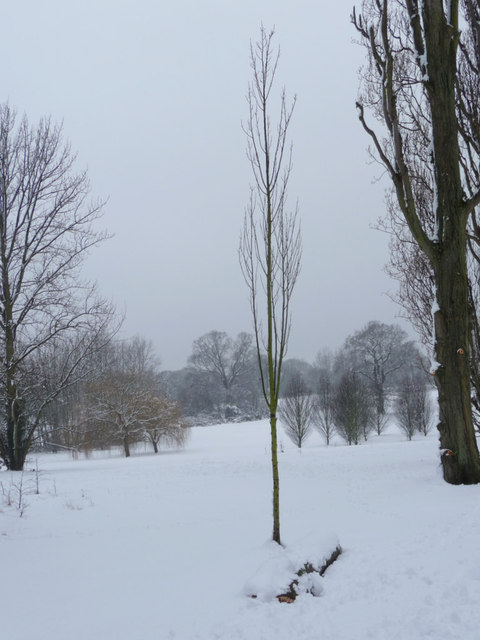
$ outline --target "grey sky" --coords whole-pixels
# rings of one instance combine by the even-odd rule
[[[398,310],[384,293],[396,286],[381,272],[387,257],[388,237],[369,228],[383,212],[383,185],[371,183],[381,173],[380,166],[368,165],[367,140],[356,118],[357,70],[363,60],[363,50],[351,42],[355,34],[349,20],[353,0],[320,3],[316,0],[244,0],[235,3],[218,0],[162,2],[158,0],[88,0],[75,4],[64,0],[20,0],[3,6],[1,49],[2,69],[2,101],[7,100],[33,122],[46,113],[63,122],[65,134],[79,154],[79,167],[88,166],[93,195],[108,198],[103,224],[115,236],[88,258],[87,274],[97,280],[103,293],[127,312],[123,335],[139,334],[153,341],[166,369],[184,366],[194,339],[213,329],[234,333],[252,330],[248,299],[238,262],[238,240],[251,178],[240,121],[246,118],[245,95],[250,78],[249,41],[257,38],[262,20],[267,29],[275,24],[277,44],[281,46],[278,93],[282,85],[298,98],[291,130],[294,147],[294,167],[289,191],[292,208],[298,197],[303,236],[303,264],[293,303],[293,324],[289,355],[312,360],[317,350],[326,345],[336,349],[348,335],[372,319],[393,323]]]

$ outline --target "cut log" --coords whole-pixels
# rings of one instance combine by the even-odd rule
[[[317,573],[319,577],[323,577],[328,568],[335,562],[342,553],[342,549],[339,544],[331,554],[320,567],[315,567],[312,563],[307,562],[298,570],[296,574],[298,577],[294,578],[290,584],[288,591],[277,596],[278,602],[290,603],[294,602],[299,592],[299,578],[307,574]],[[312,589],[307,589],[302,589],[301,592],[310,593],[313,595],[319,595]]]

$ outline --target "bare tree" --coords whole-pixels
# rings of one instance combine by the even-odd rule
[[[406,434],[408,440],[411,440],[417,430],[416,417],[416,398],[414,393],[415,389],[413,382],[407,378],[401,382],[399,389],[398,394],[395,400],[395,404],[394,413],[396,421],[401,430]]]
[[[224,391],[225,414],[228,414],[229,407],[235,400],[235,389],[245,384],[245,379],[251,369],[253,354],[253,335],[243,332],[239,333],[236,339],[232,340],[225,332],[211,331],[194,341],[192,353],[188,361],[196,370],[208,373],[216,380]]]
[[[131,457],[131,445],[141,440],[144,434],[144,424],[143,419],[147,412],[146,407],[150,398],[149,392],[139,390],[134,376],[125,373],[121,373],[101,380],[91,386],[92,400],[92,405],[90,413],[90,422],[94,428],[99,429],[106,434],[106,438],[110,445],[119,443],[123,446],[125,457]]]
[[[244,277],[249,289],[256,348],[263,395],[270,414],[271,445],[273,487],[273,540],[280,544],[279,481],[277,447],[277,412],[283,361],[286,353],[291,323],[290,303],[300,267],[301,243],[297,220],[297,210],[290,214],[286,209],[287,184],[291,170],[291,148],[287,144],[287,134],[295,102],[288,107],[285,91],[281,92],[279,120],[275,128],[271,126],[269,103],[278,65],[279,53],[272,50],[273,31],[267,33],[262,25],[259,42],[251,46],[250,58],[253,76],[247,96],[249,115],[244,129],[248,142],[247,152],[254,176],[254,185],[251,190],[250,203],[246,211],[240,246],[240,260]]]
[[[428,392],[428,384],[426,387],[426,392],[423,400],[423,404],[419,404],[418,414],[419,416],[418,429],[419,433],[422,433],[425,437],[431,431],[434,425],[435,412],[432,403],[431,395]]]
[[[303,443],[311,435],[314,404],[314,400],[310,390],[307,387],[301,375],[296,375],[291,379],[286,391],[285,395],[280,401],[278,414],[287,435],[298,448],[301,448]]]
[[[101,352],[111,351],[112,325],[106,331],[90,335],[84,335],[80,332],[73,334],[69,340],[52,340],[29,360],[29,367],[24,371],[25,395],[30,414],[41,416],[33,441],[33,445],[55,449],[68,449],[74,454],[81,450],[86,453],[94,446],[101,447],[108,444],[93,436],[89,423],[87,387],[100,378],[103,372]],[[70,375],[68,384],[63,384],[67,377],[66,373],[70,371],[74,362],[74,375]],[[38,411],[43,404],[43,410]],[[88,344],[89,350],[84,349]]]
[[[334,419],[334,408],[333,404],[334,390],[334,375],[333,368],[334,358],[332,353],[328,351],[324,351],[317,354],[315,361],[315,367],[317,371],[317,394],[314,402],[312,420],[313,424],[320,432],[323,436],[328,446],[335,430]]]
[[[362,436],[366,441],[374,423],[374,400],[365,381],[354,370],[343,374],[336,388],[333,401],[333,409],[336,432],[350,445],[358,445]]]
[[[155,455],[158,451],[159,444],[162,442],[167,446],[175,446],[179,447],[184,446],[188,435],[189,429],[181,414],[180,406],[174,401],[166,397],[152,395],[145,403],[144,414],[140,417],[144,427],[145,439],[153,445]]]
[[[434,300],[434,276],[428,260],[413,237],[394,197],[390,192],[387,196],[387,211],[385,217],[378,222],[378,228],[390,235],[389,249],[389,260],[385,267],[386,273],[394,280],[398,282],[398,290],[390,295],[393,300],[401,307],[400,315],[410,323],[416,332],[421,343],[430,354],[433,349],[433,325],[431,312]],[[431,222],[429,227],[433,229]]]
[[[82,282],[79,276],[79,269],[88,250],[102,241],[106,235],[95,230],[94,225],[101,213],[102,203],[88,204],[89,184],[85,173],[74,173],[75,157],[68,144],[63,143],[61,128],[47,119],[41,120],[37,127],[31,127],[25,117],[17,126],[15,111],[4,103],[0,108],[0,351],[0,371],[4,422],[0,430],[0,455],[11,470],[21,470],[44,410],[63,388],[72,383],[85,356],[94,348],[112,316],[112,309],[99,298],[94,287]],[[57,370],[58,376],[47,392],[43,392],[35,373],[36,362],[50,355],[53,343],[63,345],[64,362]]]
[[[374,152],[391,177],[397,202],[411,234],[428,261],[434,279],[434,299],[433,306],[435,359],[432,366],[439,397],[439,425],[443,479],[452,484],[480,483],[480,460],[474,431],[470,393],[470,320],[468,271],[466,251],[468,222],[480,201],[480,187],[476,171],[471,169],[479,157],[471,133],[478,125],[478,120],[467,117],[464,86],[471,78],[473,87],[477,85],[478,65],[470,52],[477,37],[476,24],[465,40],[459,29],[459,1],[455,0],[445,3],[441,0],[364,0],[360,14],[353,12],[352,20],[368,53],[368,63],[363,74],[363,94],[357,103],[359,119],[373,144]],[[384,136],[367,124],[366,107],[384,126]]]
[[[371,321],[363,328],[347,338],[344,348],[347,357],[350,361],[350,366],[366,378],[376,400],[376,415],[375,419],[377,434],[380,435],[386,424],[386,403],[395,378],[398,379],[400,370],[420,357],[418,352],[411,341],[407,341],[407,334],[397,325],[389,325],[376,321]]]
[[[399,304],[403,311],[403,315],[414,327],[423,345],[431,352],[433,348],[433,327],[431,312],[435,297],[435,287],[433,271],[426,256],[415,242],[401,213],[390,198],[386,217],[379,222],[379,227],[390,234],[390,257],[385,271],[400,284],[398,290],[391,298]],[[467,254],[470,326],[470,351],[469,364],[472,388],[472,402],[477,411],[473,417],[478,431],[480,424],[477,414],[480,410],[480,259],[478,244],[480,240],[479,225],[475,213],[470,222],[468,231]]]
[[[417,432],[427,435],[431,427],[431,409],[426,381],[423,376],[411,372],[403,378],[399,386],[394,405],[394,413],[397,423],[407,436],[408,440],[412,439],[413,435]]]
[[[131,444],[144,439],[146,428],[156,422],[158,417],[155,412],[156,398],[159,394],[157,372],[158,360],[154,353],[152,343],[137,337],[131,340],[112,343],[109,355],[109,360],[101,377],[90,388],[90,420],[97,428],[108,432],[110,443],[119,443],[123,446],[125,457],[131,456]]]

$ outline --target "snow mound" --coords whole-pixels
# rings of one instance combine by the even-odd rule
[[[293,544],[283,547],[272,541],[266,544],[263,549],[264,559],[255,573],[246,583],[243,590],[244,594],[265,602],[270,602],[280,595],[291,591],[293,580],[297,581],[294,588],[297,595],[309,593],[315,596],[321,595],[323,591],[323,580],[319,573],[329,561],[336,549],[340,547],[338,537],[332,533],[320,535],[316,533],[311,533]],[[311,567],[312,572],[303,572],[306,566]]]

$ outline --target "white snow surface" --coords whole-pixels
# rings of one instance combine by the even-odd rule
[[[194,428],[186,449],[152,455],[142,450],[128,460],[116,454],[96,454],[88,460],[71,460],[66,454],[38,455],[40,493],[35,495],[35,456],[31,457],[23,477],[23,516],[17,506],[21,473],[0,472],[0,551],[1,555],[0,604],[2,615],[0,637],[12,640],[302,640],[473,640],[480,637],[480,486],[449,486],[440,477],[437,435],[419,436],[409,443],[393,428],[359,446],[324,446],[315,434],[300,452],[283,436],[280,457],[281,521],[284,549],[269,541],[271,529],[271,490],[268,422]],[[318,598],[303,592],[292,605],[277,602],[276,591],[299,560],[320,560],[339,540],[344,552],[322,578],[312,577]],[[260,597],[250,598],[252,588],[260,591]],[[6,505],[8,494],[17,504]]]

